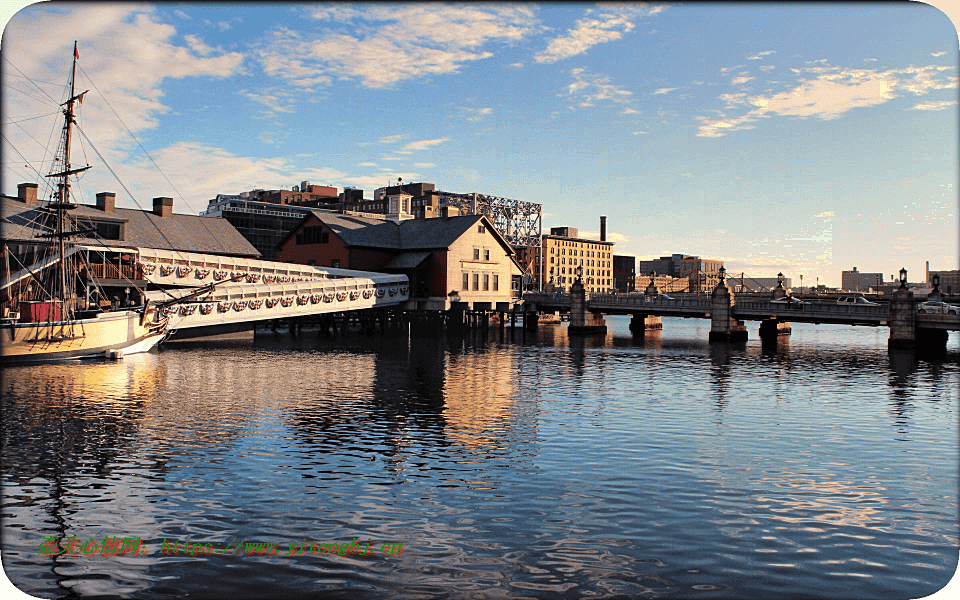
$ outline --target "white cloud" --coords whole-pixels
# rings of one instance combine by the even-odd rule
[[[157,126],[159,116],[170,110],[163,102],[162,87],[166,80],[193,77],[223,78],[241,72],[244,57],[239,53],[214,50],[195,37],[186,38],[187,46],[177,45],[175,26],[159,22],[154,8],[148,4],[90,3],[36,4],[24,9],[14,16],[5,30],[3,42],[4,59],[39,82],[64,82],[67,78],[74,39],[79,43],[78,87],[91,90],[80,110],[82,129],[112,164],[125,158],[123,149],[133,144],[128,131],[139,133]],[[6,118],[46,113],[51,101],[41,102],[37,96],[6,94]],[[23,125],[35,139],[46,139],[48,123],[34,122]],[[27,143],[19,138],[20,132],[7,128],[12,143],[18,147]],[[114,111],[122,117],[122,124],[117,120]]]
[[[576,68],[571,71],[575,81],[568,85],[568,95],[580,98],[578,106],[582,107],[591,106],[600,101],[611,101],[621,103],[629,101],[632,93],[611,83],[609,77],[590,73],[582,68]]]
[[[958,105],[958,100],[951,100],[949,101],[940,101],[917,104],[912,107],[912,109],[917,110],[940,111],[952,106]]]
[[[429,140],[423,140],[411,142],[404,146],[403,150],[408,152],[425,150],[432,147],[446,142],[450,140],[450,138],[445,137]]]
[[[776,53],[776,51],[765,51],[759,52],[754,55],[748,57],[748,60],[760,60],[764,57]]]
[[[553,63],[559,60],[584,53],[591,47],[595,45],[621,39],[624,32],[628,32],[633,29],[633,23],[621,17],[617,17],[604,20],[598,19],[586,19],[578,20],[576,29],[569,30],[566,36],[551,40],[546,49],[534,57],[537,63]]]
[[[671,88],[660,88],[651,93],[654,95],[662,95],[676,90],[680,88],[676,87],[673,87]]]
[[[947,53],[946,51],[939,51],[941,52],[931,53],[931,56],[938,57],[948,54]]]
[[[415,166],[419,168],[431,168],[436,167],[436,164],[432,163],[414,163],[414,167]]]
[[[481,120],[492,113],[493,109],[489,107],[484,107],[482,108],[464,108],[463,111],[466,115],[466,120],[472,122],[476,122]]]
[[[333,25],[320,28],[317,34],[306,35],[283,29],[275,31],[270,42],[261,50],[260,57],[267,73],[306,88],[330,83],[335,79],[355,79],[368,88],[386,88],[406,79],[457,72],[464,63],[492,57],[494,53],[481,49],[493,42],[510,42],[519,40],[538,29],[533,13],[526,6],[500,5],[385,4],[363,5],[363,10],[341,6],[308,9],[311,18],[343,25],[344,34],[336,32]]]
[[[290,93],[288,91],[275,89],[259,89],[255,91],[241,90],[236,93],[269,109],[266,112],[267,116],[273,116],[277,113],[292,113],[297,111],[297,96]]]
[[[915,95],[923,95],[937,89],[956,89],[957,77],[950,74],[951,68],[943,66],[912,67],[882,71],[867,69],[854,69],[824,66],[817,66],[793,71],[814,75],[813,79],[801,79],[795,87],[786,91],[770,95],[745,96],[741,94],[725,94],[720,96],[730,110],[739,106],[752,107],[746,114],[730,117],[724,115],[719,118],[697,117],[701,124],[697,135],[703,137],[719,137],[733,131],[752,128],[758,120],[775,115],[790,116],[802,118],[817,117],[825,120],[834,119],[854,108],[879,105],[908,92]],[[930,103],[928,110],[938,110],[936,103]]]
[[[170,185],[148,159],[142,159],[117,167],[119,177],[131,190],[138,199],[140,208],[149,209],[149,199],[162,195],[174,197],[175,212],[196,214],[206,207],[208,200],[220,193],[235,193],[259,187],[269,189],[278,187],[278,182],[309,180],[314,181],[341,181],[349,175],[336,169],[305,167],[288,158],[270,158],[239,156],[218,148],[198,143],[182,142],[152,153],[153,159],[175,183],[176,189],[172,189]],[[133,207],[133,201],[118,193],[118,204]]]
[[[617,4],[604,4],[599,6],[605,11],[594,18],[577,19],[576,28],[567,31],[566,35],[552,39],[544,50],[535,56],[535,61],[539,63],[551,63],[584,53],[596,45],[618,40],[635,27],[634,22],[642,17],[655,15],[663,11],[666,7],[662,6],[649,7],[644,5]]]
[[[835,213],[832,211],[825,211],[815,215],[815,218],[823,218],[835,216]]]

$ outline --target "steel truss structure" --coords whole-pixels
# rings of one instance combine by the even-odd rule
[[[483,214],[492,220],[499,233],[515,248],[524,247],[539,247],[541,242],[542,226],[542,205],[518,200],[487,195],[478,193],[466,194],[458,194],[438,191],[438,207],[451,206],[458,208],[462,214]]]

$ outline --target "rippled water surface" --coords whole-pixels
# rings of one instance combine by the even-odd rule
[[[707,345],[708,322],[664,318],[664,331],[633,340],[626,318],[608,317],[608,335],[570,340],[564,327],[411,339],[353,334],[336,339],[268,333],[251,342],[178,344],[118,362],[84,362],[8,368],[3,373],[3,464],[2,557],[7,576],[22,590],[39,597],[226,598],[298,597],[387,598],[916,598],[935,592],[952,577],[958,560],[958,335],[951,333],[946,356],[930,360],[886,352],[887,328],[793,325],[793,335],[774,349],[762,349],[754,325],[747,345]],[[39,547],[50,537],[102,543],[106,537],[140,538],[146,549],[138,556],[42,555]],[[364,556],[321,553],[321,545],[355,540]],[[277,554],[246,554],[247,543],[278,543]],[[185,543],[201,543],[215,554],[188,556]],[[163,543],[180,543],[180,554],[162,554]]]

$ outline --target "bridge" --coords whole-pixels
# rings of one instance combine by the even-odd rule
[[[891,329],[890,348],[946,345],[947,331],[960,331],[960,314],[919,313],[913,293],[905,288],[898,290],[889,304],[839,304],[835,301],[819,300],[794,302],[776,302],[776,298],[786,296],[782,288],[768,298],[737,298],[722,281],[712,294],[667,296],[656,294],[589,294],[575,284],[569,293],[545,292],[524,293],[525,311],[570,311],[572,331],[588,332],[603,329],[601,314],[633,315],[630,329],[636,333],[662,327],[661,316],[711,319],[710,341],[744,340],[748,337],[742,321],[761,321],[760,335],[763,340],[790,333],[789,323],[795,322],[844,324],[866,326],[887,326]]]
[[[153,303],[161,305],[172,299],[183,299],[178,303],[165,306],[160,310],[168,317],[171,330],[183,331],[204,328],[208,331],[228,330],[230,326],[264,321],[377,309],[398,308],[409,299],[408,278],[404,275],[367,272],[249,259],[141,248],[137,254],[137,262],[142,279],[165,289],[147,291],[144,295]],[[191,297],[199,288],[212,283],[218,283],[213,289],[199,296]]]

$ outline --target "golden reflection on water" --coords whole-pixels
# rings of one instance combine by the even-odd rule
[[[451,439],[468,446],[497,446],[504,430],[512,420],[513,414],[512,408],[515,395],[515,354],[512,347],[503,347],[494,352],[479,352],[448,357],[443,371],[445,377],[443,391],[444,401],[445,433]]]

